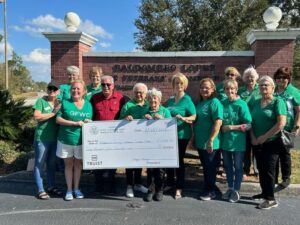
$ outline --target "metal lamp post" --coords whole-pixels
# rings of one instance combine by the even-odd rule
[[[5,64],[5,87],[8,91],[9,86],[8,81],[8,61],[7,44],[7,30],[6,13],[6,0],[0,0],[0,3],[4,3],[4,48]]]

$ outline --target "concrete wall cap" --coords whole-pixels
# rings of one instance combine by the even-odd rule
[[[51,42],[71,42],[75,41],[83,43],[89,46],[92,46],[99,40],[95,38],[94,37],[83,32],[72,32],[74,33],[68,32],[43,32],[42,34]]]

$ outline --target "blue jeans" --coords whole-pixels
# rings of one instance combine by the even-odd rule
[[[244,153],[246,152],[242,151],[232,152],[223,150],[222,153],[223,157],[224,167],[226,174],[228,186],[231,189],[238,191],[240,190],[242,180],[243,176],[243,167]]]
[[[220,162],[220,152],[219,150],[215,150],[211,153],[209,153],[205,150],[198,149],[198,152],[201,163],[203,167],[204,181],[204,192],[205,194],[210,193],[212,193],[216,191],[216,180],[217,168]]]
[[[34,143],[35,157],[34,174],[35,180],[38,190],[38,192],[42,192],[44,191],[43,180],[42,175],[43,177],[43,168],[46,161],[47,166],[46,170],[47,174],[47,183],[48,187],[54,187],[55,183],[55,167],[56,155],[57,141],[50,142],[40,141],[35,141]]]

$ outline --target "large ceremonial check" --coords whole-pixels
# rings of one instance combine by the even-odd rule
[[[130,122],[126,120],[104,121],[96,121],[83,125],[83,169],[96,169],[119,168],[174,168],[179,166],[178,159],[177,123],[175,118],[170,119],[152,120],[134,120]]]

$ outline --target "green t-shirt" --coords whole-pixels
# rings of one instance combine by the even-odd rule
[[[134,100],[129,100],[122,108],[120,114],[120,119],[123,119],[129,115],[130,115],[134,118],[132,119],[143,119],[145,114],[146,114],[149,108],[149,104],[148,101],[145,101],[144,105],[140,105]]]
[[[62,105],[60,110],[57,114],[57,117],[61,117],[67,120],[74,121],[82,121],[86,119],[92,119],[93,113],[92,105],[89,101],[85,100],[82,109],[78,109],[71,98],[70,100],[64,100],[62,101]],[[61,143],[69,145],[77,146],[82,144],[82,127],[78,126],[70,126],[60,125],[58,135],[58,139]]]
[[[223,103],[223,111],[224,109],[223,120],[222,125],[234,125],[249,124],[253,121],[252,120],[251,116],[247,103],[240,98],[237,99],[233,101],[231,101],[227,98]],[[222,150],[231,151],[231,152],[238,151],[245,151],[246,149],[246,133],[241,131],[235,130],[232,131],[222,132],[222,140],[221,142]]]
[[[251,102],[250,107],[252,119],[252,127],[255,137],[257,138],[269,131],[277,122],[277,117],[280,115],[287,115],[287,112],[285,103],[283,99],[276,97],[274,97],[272,101],[266,106],[265,107],[261,107],[261,98],[258,99]],[[277,138],[279,134],[275,134],[267,140],[267,142],[273,140]]]
[[[205,150],[207,142],[212,131],[212,129],[216,120],[219,119],[223,120],[223,107],[220,101],[216,98],[212,98],[212,99],[203,100],[199,101],[196,107],[197,118],[194,124],[194,134],[196,146],[198,149]],[[213,149],[217,151],[220,147],[220,131],[217,136],[214,138],[213,145]]]
[[[238,89],[238,94],[242,100],[244,100],[247,104],[252,98],[257,99],[261,97],[260,94],[258,84],[255,84],[254,89],[250,92],[247,88],[247,86],[242,86],[242,87]]]
[[[225,94],[224,87],[224,83],[222,82],[218,84],[217,85],[216,87],[217,97],[221,102],[225,100],[226,98],[227,100],[227,95]]]
[[[300,93],[299,89],[295,87],[291,84],[288,84],[288,85],[284,92],[278,93],[275,91],[274,95],[276,96],[280,96],[286,103],[287,109],[287,119],[286,124],[284,129],[290,131],[293,129],[294,125],[295,116],[296,114],[294,110],[294,107],[300,105]]]
[[[87,87],[87,91],[86,98],[89,102],[90,100],[93,95],[102,91],[102,89],[101,84],[99,87],[95,88],[93,88],[92,84],[88,85],[87,85],[86,89]]]
[[[151,111],[148,107],[148,112],[145,114],[149,114],[153,117],[156,115],[154,114],[158,114],[161,115],[163,118],[168,119],[166,118],[171,118],[171,114],[169,110],[166,108],[160,105],[160,106],[157,112]]]
[[[58,125],[56,124],[55,117],[53,117],[49,119],[44,121],[38,122],[38,123],[35,130],[34,140],[37,141],[57,141],[57,137]],[[33,109],[38,110],[43,114],[45,114],[53,112],[53,108],[49,103],[48,101],[43,98],[39,98],[33,107]]]
[[[60,87],[60,93],[58,97],[57,98],[57,99],[63,101],[61,100],[71,99],[71,94],[70,92],[71,88],[71,84],[61,84]]]
[[[172,117],[174,117],[179,114],[183,117],[187,117],[189,116],[196,115],[196,112],[195,107],[189,95],[185,94],[176,104],[175,101],[175,96],[171,96],[169,99],[167,103],[167,107],[171,113]],[[181,120],[177,120],[178,139],[190,139],[192,135],[191,125]]]

